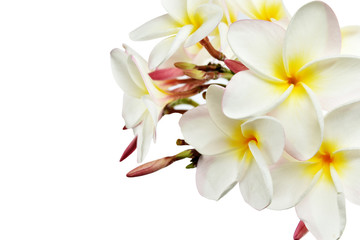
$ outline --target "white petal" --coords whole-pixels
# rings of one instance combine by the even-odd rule
[[[206,37],[215,29],[222,19],[223,13],[221,8],[213,4],[204,4],[197,8],[197,9],[195,13],[195,18],[197,22],[199,25],[198,29],[192,34],[189,37],[186,41],[184,46],[189,47],[197,43]]]
[[[130,33],[129,35],[131,40],[136,41],[150,40],[153,39],[171,35],[177,33],[181,27],[181,25],[174,20],[170,15],[166,14],[159,17],[153,19],[148,22],[147,22],[131,32]]]
[[[122,117],[124,118],[126,126],[129,129],[134,127],[139,124],[142,120],[146,111],[147,111],[146,107],[142,101],[141,100],[141,99],[130,96],[131,95],[124,94],[123,99]]]
[[[149,113],[147,113],[142,123],[136,128],[139,128],[135,130],[135,135],[139,136],[138,137],[137,142],[137,159],[138,163],[142,162],[146,156],[149,150],[151,143],[151,139],[152,139],[154,135],[155,129],[154,123]]]
[[[238,178],[240,163],[236,157],[234,152],[230,151],[222,154],[210,156],[201,156],[199,160],[197,165],[196,176],[196,180],[197,188],[200,194],[206,198],[214,200],[218,200],[222,197],[235,186],[238,182]]]
[[[159,105],[155,103],[149,95],[147,95],[142,97],[142,100],[146,107],[149,112],[150,115],[154,123],[155,128],[156,127],[159,120],[161,116],[163,108],[163,106],[159,106]]]
[[[181,47],[192,31],[194,26],[190,25],[186,25],[180,29],[175,37],[170,37],[161,41],[161,42],[157,44],[150,54],[149,61],[149,65],[150,69],[154,69],[167,60]]]
[[[329,181],[324,175],[314,186],[310,192],[306,196],[296,207],[297,215],[305,224],[309,230],[317,239],[326,240],[336,240],[340,238],[344,229],[346,219],[344,194],[337,191],[333,182]]]
[[[360,130],[359,126],[360,118],[360,101],[342,106],[328,113],[325,117],[324,141],[331,143],[335,149],[333,150],[339,150],[345,148],[360,148]]]
[[[347,54],[356,55],[360,56],[360,44],[359,46],[360,38],[360,26],[346,26],[348,27],[344,27],[341,29],[342,39],[342,46],[341,53],[343,54]]]
[[[162,0],[162,4],[165,9],[166,9],[170,16],[178,22],[184,25],[188,24],[189,21],[187,13],[187,6],[186,2],[188,1],[170,0]]]
[[[285,147],[286,151],[299,160],[306,160],[312,157],[318,150],[322,142],[323,128],[323,119],[321,109],[317,100],[313,93],[305,84],[300,83],[295,87],[293,91],[287,99],[273,111],[270,114],[279,120],[284,127],[286,139],[286,145]]]
[[[223,95],[225,89],[221,87],[214,85],[213,85],[209,87],[207,91],[206,98],[207,103],[206,104],[211,118],[222,131],[227,135],[231,137],[234,133],[234,132],[240,128],[242,122],[238,120],[231,119],[224,115],[223,111],[222,110],[222,103],[221,105]]]
[[[253,19],[257,19],[262,20],[271,21],[272,19],[279,20],[286,18],[287,18],[288,13],[283,4],[282,0],[237,0],[238,3],[241,8],[242,12],[248,16]]]
[[[228,34],[228,41],[232,49],[241,62],[254,72],[266,79],[270,79],[274,81],[283,81],[279,79],[286,79],[286,75],[283,60],[282,49],[285,36],[285,30],[276,24],[270,22],[258,20],[242,20],[234,23],[230,26]]]
[[[287,29],[284,52],[284,61],[289,76],[294,76],[298,70],[308,62],[328,56],[339,54],[341,47],[341,36],[339,24],[335,15],[329,6],[324,3],[319,1],[315,1],[308,4],[299,9],[291,21]]]
[[[186,142],[193,146],[198,151],[202,154],[209,155],[219,154],[227,151],[231,149],[230,145],[230,141],[228,137],[218,127],[213,121],[210,116],[206,106],[201,106],[194,109],[187,111],[182,117],[179,122],[181,130]]]
[[[271,209],[280,210],[287,209],[293,207],[300,202],[312,187],[318,180],[322,173],[322,171],[314,172],[314,163],[296,161],[292,161],[282,161],[277,164],[271,168],[271,173],[273,182],[273,186],[274,190],[272,204],[268,207]]]
[[[204,4],[206,4],[210,2],[209,0],[187,0],[183,2],[186,2],[187,6],[187,11],[189,18],[192,22],[196,22],[196,12],[199,7]]]
[[[129,95],[136,97],[140,97],[145,94],[146,94],[146,91],[145,91],[136,84],[129,73],[127,61],[129,56],[123,51],[119,49],[113,49],[111,52],[111,61],[112,71],[116,82],[124,92]]]
[[[226,115],[231,118],[246,118],[250,116],[254,116],[264,114],[270,111],[286,99],[292,91],[293,87],[294,86],[285,84],[266,81],[254,75],[249,71],[243,71],[236,74],[229,83],[226,88],[223,99],[223,110]]]
[[[269,117],[258,117],[245,122],[241,127],[242,132],[245,137],[250,138],[255,137],[258,143],[257,145],[263,156],[267,164],[272,164],[279,160],[283,152],[285,143],[285,137],[283,128],[280,123],[280,122],[273,118]]]
[[[261,210],[267,207],[271,202],[273,192],[272,181],[270,173],[266,163],[262,155],[255,142],[249,142],[249,147],[253,157],[252,158],[248,169],[245,176],[243,178],[239,183],[241,192],[243,197],[245,201],[257,210]]]
[[[310,63],[301,70],[297,75],[298,78],[313,90],[320,99],[324,107],[328,110],[330,110],[335,107],[351,100],[360,98],[360,57],[355,57],[342,56],[338,57],[324,59]]]
[[[335,162],[334,166],[340,178],[344,189],[345,197],[352,202],[356,204],[360,205],[360,174],[359,176],[360,170],[360,149],[348,149],[342,150],[336,152],[333,156]]]

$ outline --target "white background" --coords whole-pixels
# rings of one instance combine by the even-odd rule
[[[142,178],[128,179],[125,174],[136,166],[135,154],[122,163],[117,162],[132,137],[132,131],[121,131],[124,123],[121,117],[122,93],[113,80],[110,67],[109,52],[123,43],[129,44],[145,57],[157,41],[131,43],[128,37],[129,32],[148,20],[165,13],[159,0],[108,0],[100,1],[82,0],[42,1],[38,0],[26,1],[15,0],[0,2],[0,239],[124,239],[128,240],[151,239],[230,239],[271,239],[281,240],[291,239],[298,220],[293,210],[279,212],[267,210],[258,212],[245,204],[236,188],[217,203],[201,197],[196,190],[193,170],[185,170],[188,161],[175,163],[167,169]],[[147,161],[176,153],[181,150],[174,147],[176,138],[181,137],[177,124],[178,115],[164,117],[159,123],[158,142],[151,148]],[[339,16],[341,25],[360,24],[360,16],[357,11],[356,0],[333,0],[328,2]],[[347,203],[348,223],[342,239],[359,239],[358,224],[360,217],[360,207]],[[307,1],[284,1],[293,14],[297,8]],[[303,239],[313,239],[310,234]]]

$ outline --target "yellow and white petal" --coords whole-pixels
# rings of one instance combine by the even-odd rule
[[[185,0],[180,0],[182,1],[176,0],[162,0],[162,4],[163,6],[172,18],[183,25],[185,25],[189,24],[189,20],[187,12],[187,1]]]
[[[265,114],[273,109],[286,99],[293,89],[293,85],[290,85],[281,83],[271,82],[261,79],[249,71],[243,71],[236,74],[229,83],[226,88],[223,99],[223,110],[226,116],[237,119],[246,118],[253,116]]]
[[[288,18],[288,14],[287,11],[284,6],[282,0],[236,0],[236,1],[244,14],[253,19],[263,20],[268,21],[279,20],[283,19]]]
[[[186,2],[187,6],[187,11],[190,21],[194,23],[194,22],[198,21],[196,19],[196,14],[197,10],[200,6],[204,4],[207,4],[211,1],[207,0],[185,0],[182,2]]]
[[[310,232],[314,235],[316,239],[323,240],[336,240],[340,238],[344,229],[346,220],[345,203],[344,194],[337,190],[333,182],[328,180],[324,174],[306,196],[296,207],[296,211],[299,218],[303,221]]]
[[[214,200],[218,200],[222,197],[235,186],[238,182],[239,169],[241,166],[241,164],[236,157],[234,152],[230,151],[222,154],[210,156],[201,156],[197,164],[196,177],[196,182],[197,188],[200,194],[204,197]]]
[[[292,19],[287,29],[284,50],[284,60],[288,75],[293,77],[306,63],[332,55],[340,54],[341,46],[341,37],[340,28],[336,17],[331,8],[326,4],[319,1],[314,1],[300,8]]]
[[[356,149],[346,149],[338,151],[333,154],[334,162],[335,162],[334,167],[341,180],[342,185],[344,189],[345,197],[352,202],[360,206],[360,174],[359,176],[360,169],[360,148]]]
[[[316,164],[308,162],[292,161],[281,161],[281,163],[276,164],[271,168],[271,172],[273,183],[273,198],[272,202],[269,207],[270,209],[279,210],[287,209],[293,207],[300,202],[305,195],[310,191],[313,186],[319,179],[322,173],[321,169],[316,172],[317,169]]]
[[[214,4],[203,4],[197,8],[195,13],[193,22],[192,23],[194,26],[196,30],[189,37],[186,41],[184,46],[187,47],[194,45],[199,42],[210,34],[217,26],[220,22],[222,18],[223,14],[222,9]]]
[[[142,162],[145,158],[150,148],[151,142],[152,139],[154,135],[155,129],[154,123],[149,113],[147,112],[144,117],[143,121],[139,126],[134,129],[135,135],[139,136],[138,137],[137,142],[137,161],[138,163]]]
[[[222,99],[225,89],[219,86],[213,85],[208,88],[206,96],[207,103],[206,104],[207,107],[211,118],[214,122],[227,136],[232,137],[235,133],[240,127],[242,122],[241,121],[228,118],[223,112],[222,109]]]
[[[242,63],[247,67],[263,78],[275,81],[282,81],[287,78],[283,62],[283,52],[282,52],[285,35],[285,30],[278,25],[273,23],[259,20],[242,20],[234,23],[230,26],[228,34],[228,42],[233,51]]]
[[[257,117],[247,121],[241,125],[241,129],[243,136],[249,139],[253,139],[255,138],[257,142],[257,146],[261,152],[267,164],[270,165],[278,161],[280,158],[284,150],[285,141],[285,137],[283,128],[279,121],[271,117],[264,116],[266,117]]]
[[[299,71],[296,78],[303,82],[313,90],[316,93],[325,109],[330,110],[337,106],[352,100],[360,98],[360,57],[338,56],[340,57],[333,57],[311,62]]]
[[[297,159],[302,160],[306,160],[312,157],[318,150],[321,144],[323,135],[323,118],[321,108],[313,92],[304,84],[300,83],[293,90],[287,99],[269,114],[279,120],[284,127],[286,139],[285,150],[291,155]]]
[[[123,51],[119,49],[113,49],[110,54],[111,54],[111,66],[115,81],[125,93],[134,97],[140,97],[145,94],[146,94],[146,91],[138,86],[133,80],[130,74],[129,73],[127,61],[128,61],[128,55]]]
[[[149,61],[149,67],[152,71],[154,69],[167,60],[183,45],[185,41],[193,30],[193,26],[191,25],[186,25],[179,30],[176,36],[167,38],[158,43],[155,47],[150,54]]]
[[[140,123],[143,119],[144,115],[147,110],[145,105],[144,104],[141,99],[130,96],[131,95],[124,94],[123,99],[123,101],[122,116],[125,121],[125,126],[129,129],[134,127]]]
[[[177,22],[170,16],[170,15],[167,14],[160,16],[149,21],[139,27],[131,32],[130,33],[129,35],[131,40],[136,41],[141,41],[154,39],[176,34],[182,26]]]
[[[260,151],[256,145],[256,141],[250,141],[248,145],[251,152],[249,166],[246,172],[244,177],[239,181],[240,190],[245,201],[250,205],[256,209],[261,210],[267,207],[271,202],[273,191],[271,175],[267,165]]]
[[[360,100],[340,107],[330,112],[325,116],[324,120],[325,124],[324,133],[324,141],[331,144],[332,152],[346,148],[360,148],[360,130],[359,126],[360,118]]]
[[[341,53],[344,54],[355,55],[360,56],[360,44],[359,46],[360,38],[360,26],[348,26],[341,28],[342,42],[342,46]]]
[[[194,109],[187,111],[182,117],[179,122],[180,127],[183,135],[186,142],[193,146],[198,151],[202,154],[206,155],[210,155],[219,154],[230,150],[231,148],[229,137],[222,131],[219,128],[213,121],[210,116],[207,108],[204,104]]]

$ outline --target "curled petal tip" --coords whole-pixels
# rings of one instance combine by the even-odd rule
[[[133,153],[137,146],[137,137],[136,135],[134,139],[133,139],[125,150],[120,159],[120,163],[121,162],[127,158],[127,157]]]
[[[165,68],[167,69],[162,69],[156,70],[152,72],[149,73],[149,76],[154,80],[165,80],[174,79],[176,78],[184,75],[183,70],[176,68]]]
[[[224,61],[226,65],[232,72],[237,73],[241,71],[248,70],[248,69],[245,65],[238,61],[234,60],[227,59]]]
[[[308,233],[308,230],[305,225],[303,221],[300,221],[295,231],[293,238],[295,240],[299,240]]]

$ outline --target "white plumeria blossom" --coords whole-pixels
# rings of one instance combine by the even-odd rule
[[[118,49],[113,49],[111,52],[111,64],[114,77],[117,83],[124,92],[122,116],[123,116],[127,129],[133,129],[135,136],[137,136],[137,147],[138,151],[137,158],[137,162],[142,162],[148,151],[151,143],[151,139],[155,136],[155,131],[158,120],[162,114],[162,110],[168,101],[169,97],[167,94],[158,87],[148,74],[150,72],[144,59],[133,50],[127,46],[124,46],[125,51]]]
[[[341,53],[344,54],[350,54],[360,56],[360,26],[346,26],[341,29],[342,39],[342,48]]]
[[[168,59],[182,46],[189,47],[194,45],[209,35],[217,26],[220,22],[223,16],[223,12],[221,8],[215,4],[211,4],[209,0],[162,0],[163,7],[167,10],[168,14],[163,15],[152,20],[144,24],[130,33],[130,38],[133,40],[148,40],[167,36],[171,37],[166,38],[156,45],[150,55],[149,61],[149,65],[152,70]]]
[[[207,103],[185,113],[180,120],[180,126],[186,142],[193,146],[198,152],[202,154],[197,165],[196,180],[199,193],[203,196],[210,199],[217,200],[223,196],[238,183],[242,194],[246,202],[256,209],[260,210],[266,207],[270,204],[272,197],[272,184],[268,164],[272,164],[278,160],[283,152],[284,142],[284,135],[282,127],[278,121],[270,117],[258,117],[250,119],[240,120],[229,119],[222,113],[221,104],[221,100],[225,89],[217,86],[211,86],[207,92]]]
[[[308,229],[318,240],[327,240],[338,239],[341,235],[344,229],[346,220],[345,205],[345,197],[353,203],[360,205],[360,130],[359,126],[360,118],[360,102],[358,101],[340,107],[328,113],[324,119],[324,136],[321,147],[314,157],[306,161],[298,161],[289,156],[284,156],[286,157],[272,168],[272,173],[274,188],[274,198],[269,208],[276,209],[284,209],[296,206],[297,215],[305,224]]]
[[[250,70],[237,73],[231,80],[226,89],[223,100],[223,110],[228,117],[239,119],[255,116],[269,112],[281,122],[284,127],[286,136],[286,150],[298,159],[305,160],[313,156],[320,147],[323,131],[323,125],[322,108],[329,110],[342,103],[354,98],[354,89],[360,89],[360,57],[340,55],[341,45],[341,37],[340,28],[336,17],[328,5],[322,2],[313,2],[304,6],[295,14],[286,30],[278,25],[267,21],[253,20],[243,20],[232,24],[229,31],[228,38],[231,47],[240,60]]]

